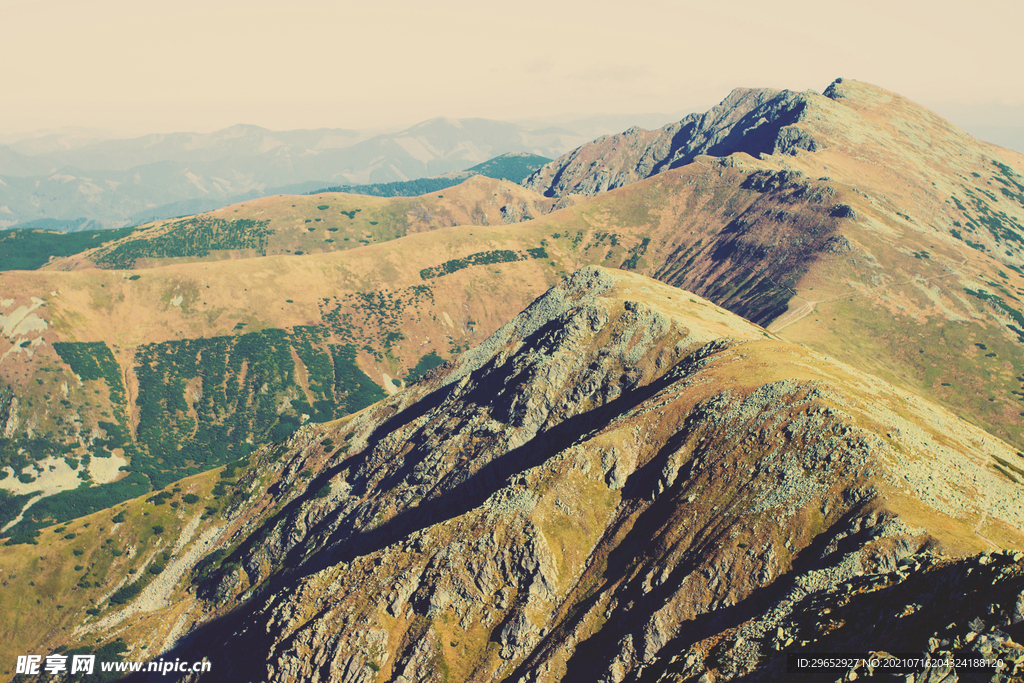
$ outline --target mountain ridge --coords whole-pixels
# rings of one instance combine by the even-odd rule
[[[950,214],[949,208],[935,205],[936,180],[943,180],[944,202],[949,205],[959,192],[957,208],[969,212],[976,190],[961,183],[970,171],[978,179],[977,166],[1005,167],[1010,176],[994,178],[1005,187],[994,186],[1010,201],[1011,216],[996,210],[996,226],[1004,215],[1005,228],[1019,234],[1023,230],[1020,213],[1023,204],[1012,176],[1019,176],[1024,165],[1024,155],[979,142],[935,114],[894,93],[863,82],[837,79],[821,93],[736,88],[723,102],[702,115],[691,115],[658,131],[630,131],[583,146],[537,171],[523,184],[549,197],[568,193],[593,194],[619,187],[693,161],[700,154],[750,156],[772,170],[798,170],[812,177],[827,177],[872,194],[884,194],[889,202],[929,203],[928,212]],[[998,259],[1019,267],[1024,264],[1022,253],[1002,254],[1007,247],[1016,252],[1017,240],[1009,237],[1000,250],[999,227],[980,232],[981,243]],[[884,136],[886,145],[866,145],[871,136]],[[900,182],[893,183],[894,170],[885,164],[898,163]],[[945,234],[962,222],[946,219]],[[607,171],[591,175],[587,169],[597,166]],[[978,211],[986,216],[992,209],[979,207]],[[998,203],[998,196],[987,190],[990,199]]]
[[[198,581],[194,592],[174,592],[178,629],[160,613],[108,607],[77,633],[81,639],[119,624],[133,657],[141,642],[179,643],[162,655],[192,660],[217,650],[217,680],[285,679],[371,681],[381,674],[390,678],[484,680],[496,675],[518,679],[637,681],[685,660],[690,676],[770,675],[776,631],[813,613],[813,595],[840,594],[862,574],[884,577],[927,555],[975,553],[992,543],[1020,548],[1024,490],[995,469],[1000,460],[1018,457],[1006,445],[920,399],[775,336],[684,291],[627,273],[587,268],[559,284],[474,351],[380,404],[337,422],[301,428],[285,445],[261,449],[238,477],[239,498],[209,542],[227,550]],[[1005,590],[1024,588],[1023,566],[1006,556],[1014,572]],[[917,633],[899,643],[909,651],[923,646]]]
[[[957,649],[1002,659],[1019,676],[1024,638],[1024,431],[1024,308],[1024,167],[1018,157],[980,143],[905,99],[872,85],[842,80],[822,94],[739,90],[733,107],[690,119],[695,143],[654,145],[638,130],[628,151],[617,137],[576,153],[574,159],[625,171],[647,158],[658,172],[597,194],[553,197],[484,177],[416,198],[397,200],[339,194],[266,198],[168,222],[28,272],[1,273],[0,422],[13,437],[0,452],[30,483],[15,482],[24,497],[59,470],[104,473],[125,461],[123,480],[44,498],[29,507],[0,556],[25,612],[0,592],[0,621],[32,647],[122,648],[126,657],[195,660],[218,651],[216,680],[548,680],[651,681],[782,680],[786,654],[813,651],[927,651],[932,658]],[[740,141],[755,153],[697,154]],[[121,503],[82,507],[114,487]],[[86,518],[57,511],[73,495]],[[916,668],[913,683],[948,675]],[[870,674],[853,666],[826,679]],[[26,502],[2,498],[4,515]]]
[[[792,126],[800,120],[808,104],[808,94],[770,89],[736,88],[719,104],[702,114],[692,114],[655,132],[632,127],[618,136],[604,136],[537,171],[523,184],[548,196],[558,196],[568,193],[593,194],[615,188],[690,162],[700,155],[721,156],[742,152],[755,157],[762,153],[790,154],[800,149],[815,151],[820,143]],[[602,170],[596,177],[584,176],[587,180],[577,182],[575,169],[599,164]]]
[[[135,345],[160,345],[168,353],[187,338],[205,346],[208,336],[230,337],[272,330],[298,343],[294,328],[318,327],[332,343],[354,345],[356,366],[386,392],[430,352],[443,360],[502,323],[515,307],[499,300],[503,276],[528,295],[589,263],[635,270],[692,290],[786,335],[927,396],[1010,441],[1020,444],[1019,399],[1024,373],[1018,342],[1024,326],[1018,244],[1020,172],[938,119],[907,119],[907,131],[923,126],[939,151],[922,158],[908,155],[906,142],[879,150],[863,142],[865,125],[879,121],[878,137],[905,136],[892,117],[920,109],[876,87],[847,81],[833,87],[832,97],[865,103],[840,130],[817,151],[785,155],[706,157],[582,201],[580,194],[550,199],[514,185],[481,179],[415,199],[388,201],[340,194],[258,199],[205,215],[157,224],[150,229],[46,266],[82,272],[77,276],[12,274],[5,277],[4,319],[25,313],[35,326],[5,325],[1,369],[21,400],[2,407],[13,439],[4,460],[21,468],[43,457],[36,433],[67,431],[57,420],[89,415],[83,434],[98,429],[105,407],[78,412],[46,407],[54,391],[76,393],[51,380],[72,370],[47,344],[104,344],[114,363],[130,377],[136,369]],[[304,395],[288,399],[311,407],[272,419],[325,416],[312,406],[330,397],[301,382]],[[216,267],[247,283],[274,282],[274,293],[240,291],[205,272]],[[420,291],[465,305],[449,310],[430,304],[431,321],[423,325]],[[325,305],[317,293],[294,285],[305,278],[341,295]],[[386,316],[357,307],[360,297],[398,307]],[[345,328],[328,320],[335,305],[362,328]],[[946,146],[967,159],[952,167],[940,166]],[[886,175],[909,169],[903,184],[876,177],[882,159]],[[83,444],[58,442],[71,458],[86,455]],[[133,394],[125,415],[135,414],[140,395]],[[371,334],[369,328],[386,323],[387,335]],[[838,107],[831,98],[813,96],[825,106]],[[928,185],[913,180],[929,168]],[[262,302],[255,315],[246,299]],[[471,288],[474,301],[455,289]],[[100,264],[108,274],[87,273]],[[372,257],[384,263],[375,274]],[[103,429],[93,439],[111,438]]]
[[[298,327],[323,329],[329,343],[354,345],[356,366],[387,392],[430,351],[445,360],[479,335],[493,331],[514,309],[506,301],[510,286],[529,292],[589,263],[640,271],[696,292],[783,333],[928,397],[1012,442],[1021,443],[1019,394],[1024,374],[1017,332],[1023,281],[984,250],[963,248],[964,238],[919,229],[925,216],[916,209],[824,177],[815,177],[776,161],[737,154],[721,159],[708,157],[580,202],[578,194],[555,201],[507,183],[478,179],[452,189],[409,200],[391,201],[342,195],[265,198],[192,219],[172,221],[91,252],[50,264],[47,269],[86,269],[62,286],[61,275],[7,277],[13,310],[65,292],[33,316],[60,309],[67,320],[84,319],[102,333],[64,337],[70,327],[11,335],[2,368],[9,384],[25,393],[12,422],[21,440],[29,428],[63,431],[45,407],[45,394],[63,389],[43,367],[67,369],[45,346],[34,360],[27,355],[45,341],[104,343],[125,373],[135,372],[134,344],[156,344],[168,354],[188,337],[205,346],[205,337]],[[216,267],[244,282],[275,282],[273,293],[237,292],[205,271]],[[332,397],[304,387],[306,409],[287,410],[272,420],[299,421],[303,414],[325,419],[312,405]],[[1018,177],[993,165],[974,181],[975,192]],[[306,279],[339,294],[325,306],[317,292],[294,284]],[[386,316],[356,307],[362,297],[397,308]],[[361,327],[347,329],[328,320],[334,305]],[[466,308],[439,307],[412,293],[428,291]],[[137,330],[119,333],[130,307]],[[100,407],[76,414],[104,423]],[[368,326],[386,324],[387,335],[368,332]],[[28,462],[10,455],[16,474]],[[109,274],[87,274],[100,261]],[[213,242],[193,241],[214,228]],[[159,320],[140,334],[139,322]],[[123,408],[132,415],[139,395]],[[246,308],[259,300],[259,316]],[[456,290],[469,286],[473,299]]]

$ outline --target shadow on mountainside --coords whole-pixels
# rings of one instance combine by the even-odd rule
[[[718,141],[708,145],[708,136],[720,131],[721,122],[714,122],[711,127],[707,127],[707,115],[692,115],[679,123],[685,123],[672,138],[668,152],[652,168],[649,175],[684,166],[691,163],[700,155],[723,157],[740,152],[745,153],[756,159],[762,154],[773,154],[778,146],[782,129],[798,122],[806,104],[781,102],[774,97],[755,107],[733,123],[728,124],[728,134]],[[803,148],[808,149],[812,143],[805,142]]]
[[[323,547],[334,549],[331,553],[323,553],[302,564],[302,573],[308,575],[334,564],[378,551],[411,534],[462,515],[478,507],[510,480],[527,470],[537,466],[574,443],[583,435],[607,425],[616,417],[638,406],[677,380],[670,371],[646,385],[637,387],[588,412],[572,416],[546,430],[540,432],[527,443],[497,456],[472,471],[473,459],[469,460],[461,469],[453,469],[440,483],[453,482],[415,506],[406,508],[378,527],[347,536],[344,531],[335,531]],[[482,398],[490,396],[493,403],[503,403],[502,389],[514,389],[489,377],[479,377],[473,394]],[[390,484],[402,481],[428,453],[418,446],[403,458],[402,467],[387,479]],[[410,421],[397,415],[375,432],[364,452],[369,453],[375,444],[389,433],[389,424],[406,423]],[[437,404],[438,411],[446,409],[442,402]],[[472,374],[487,372],[486,366]]]
[[[567,448],[584,434],[609,424],[614,418],[638,406],[677,380],[678,375],[670,370],[648,384],[632,388],[616,398],[583,414],[575,415],[540,433],[527,443],[495,457],[472,472],[465,471],[473,462],[467,462],[461,471],[451,470],[441,483],[452,477],[456,480],[444,490],[412,507],[408,507],[376,528],[352,532],[351,525],[331,514],[306,532],[305,539],[327,538],[313,551],[305,542],[292,549],[281,564],[284,568],[255,589],[249,599],[228,614],[198,627],[160,659],[166,660],[211,658],[215,668],[205,677],[188,680],[261,680],[265,675],[265,656],[276,642],[263,627],[250,623],[254,612],[272,595],[292,596],[305,578],[329,567],[377,552],[409,535],[475,510],[511,479]],[[306,494],[292,501],[252,533],[224,563],[241,559],[256,548],[271,529],[297,511],[320,488],[345,469],[356,470],[368,461],[377,445],[391,433],[435,411],[439,416],[463,406],[463,412],[476,414],[481,404],[464,402],[465,397],[450,402],[455,385],[448,385],[432,392],[409,407],[391,416],[368,438],[366,447],[358,454],[331,467],[308,483]],[[492,375],[494,368],[489,364],[471,373],[477,385],[469,394],[476,398],[500,402],[503,391],[513,391],[517,386],[501,383],[511,376],[506,372]],[[420,444],[402,458],[402,466],[384,481],[392,484],[404,479],[430,452]],[[688,356],[675,365],[679,367],[692,361]],[[160,678],[164,680],[182,680],[185,676]],[[145,677],[131,677],[125,680],[142,681]],[[408,440],[415,442],[419,431]]]
[[[686,551],[684,557],[662,581],[644,592],[643,575],[613,587],[619,608],[603,630],[578,645],[569,661],[565,680],[598,680],[620,650],[618,643],[627,633],[642,643],[648,618],[668,602],[686,577],[706,566],[702,559],[717,554],[731,526],[726,513],[709,520],[698,532]],[[859,508],[849,511],[821,534],[797,556],[790,569],[769,584],[756,588],[739,603],[698,615],[682,624],[678,635],[667,642],[657,655],[664,661],[684,651],[695,643],[742,624],[764,613],[796,587],[798,577],[811,570],[827,567],[839,561],[844,554],[865,542],[871,535],[867,529],[841,541],[837,550],[827,555],[822,554],[835,535],[849,528],[851,521],[862,513]],[[610,552],[605,576],[613,577],[626,576],[642,559],[653,560],[649,555],[658,538],[670,534],[678,516],[687,506],[680,492],[673,496],[664,496],[649,506],[638,518],[622,543]],[[585,616],[586,610],[578,610],[574,620],[555,629],[535,651],[535,657],[558,645],[559,633],[570,633]],[[637,680],[647,682],[658,680],[667,669],[647,669]],[[531,657],[511,677],[524,674]],[[600,592],[587,601],[593,605],[600,596]]]

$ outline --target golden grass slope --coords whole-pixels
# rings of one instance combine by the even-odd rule
[[[375,381],[387,386],[384,376],[399,377],[429,350],[446,357],[486,336],[555,279],[589,263],[634,269],[697,292],[763,324],[928,396],[1001,436],[1020,442],[1019,376],[1024,375],[1017,338],[1004,311],[962,290],[997,292],[1011,305],[1024,286],[1019,274],[953,238],[893,221],[891,213],[844,184],[803,177],[740,154],[722,162],[707,158],[531,221],[509,225],[448,227],[339,252],[175,264],[143,270],[11,273],[0,275],[14,307],[46,298],[41,313],[52,327],[34,340],[106,341],[129,373],[133,348],[141,343],[233,333],[276,327],[323,324],[323,302],[351,294],[397,293],[413,287],[429,287],[433,302],[400,312],[398,326],[404,337],[385,361],[361,353],[360,364]],[[4,378],[30,395],[53,390],[35,386],[36,368],[57,362],[43,345],[28,359],[28,346],[0,362]],[[425,281],[419,271],[482,252],[508,249],[521,253],[543,247],[548,258],[472,266]],[[35,341],[15,336],[1,352]],[[834,215],[836,206],[852,207],[849,215]],[[378,324],[367,316],[364,329]]]
[[[544,670],[551,680],[591,680],[668,659],[718,631],[691,628],[715,614],[751,613],[750,627],[775,632],[769,605],[795,586],[833,587],[861,572],[893,566],[897,558],[924,546],[959,555],[995,546],[1021,549],[1024,489],[998,468],[1018,458],[1009,446],[906,391],[772,334],[690,293],[620,271],[591,269],[576,275],[514,320],[493,343],[469,352],[449,368],[352,417],[300,430],[284,447],[262,449],[239,479],[254,504],[232,515],[213,544],[232,553],[197,593],[182,593],[173,607],[131,614],[122,624],[132,657],[156,657],[158,645],[172,643],[177,621],[195,626],[170,657],[218,656],[218,680],[338,677],[350,670],[393,677],[440,669],[456,680],[486,680]],[[102,621],[89,622],[77,637],[109,637]]]
[[[191,565],[204,554],[203,537],[209,540],[209,531],[224,526],[220,511],[230,500],[228,493],[214,497],[211,492],[219,479],[217,470],[187,478],[166,489],[168,499],[157,505],[148,495],[67,523],[44,529],[36,545],[0,546],[0,656],[3,662],[0,671],[8,681],[14,674],[14,663],[19,655],[48,652],[59,646],[81,641],[78,629],[84,624],[95,623],[97,616],[86,613],[104,605],[115,591],[141,578],[149,586],[161,577],[148,570],[158,565],[170,568],[164,582],[174,573],[174,565],[191,550],[202,553],[191,560]],[[150,594],[171,595],[171,606],[159,609],[163,619],[170,619],[170,628],[182,606],[177,597],[188,584],[150,588]],[[112,623],[103,637],[111,641],[118,630]],[[161,642],[145,643],[154,651],[160,648]],[[199,498],[194,502],[184,502],[190,494]],[[87,645],[95,645],[95,637]]]
[[[226,243],[224,248],[210,248],[208,255],[194,255],[191,243],[175,242],[170,251],[186,255],[142,257],[127,266],[138,269],[170,264],[276,255],[329,253],[387,241],[401,236],[457,225],[500,225],[524,221],[550,211],[556,202],[508,181],[472,176],[460,185],[419,197],[383,198],[337,193],[293,196],[281,195],[252,200],[195,216],[157,221],[116,242],[69,257],[52,261],[46,269],[67,270],[95,267],[115,268],[120,262],[110,263],[101,258],[129,244],[170,238],[184,233],[189,225],[198,222],[249,220],[262,223],[270,233],[262,251],[254,248],[235,248]],[[573,200],[558,202],[563,206]]]

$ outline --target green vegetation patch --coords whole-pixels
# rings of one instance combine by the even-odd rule
[[[629,250],[630,256],[622,264],[619,268],[626,270],[636,270],[640,258],[645,254],[650,242],[650,238],[644,237],[640,243]]]
[[[510,153],[488,160],[466,170],[470,172],[496,179],[505,179],[516,183],[520,183],[534,172],[552,160],[539,155],[524,153]]]
[[[442,190],[464,182],[465,178],[425,178],[416,180],[363,185],[335,186],[324,188],[307,194],[314,195],[325,193],[343,193],[383,197],[403,197],[418,196]]]
[[[306,419],[319,422],[335,419],[385,398],[384,391],[357,367],[355,346],[328,343],[328,328],[299,326],[290,331],[277,329],[205,339],[182,340],[139,346],[135,356],[139,392],[136,406],[140,421],[136,436],[127,428],[125,394],[120,371],[109,348],[101,343],[57,343],[58,355],[84,380],[104,380],[111,388],[112,414],[95,425],[105,433],[94,441],[92,458],[120,447],[130,459],[129,476],[115,483],[96,487],[84,482],[80,488],[49,497],[32,506],[13,533],[20,534],[45,524],[70,520],[164,487],[184,477],[228,463],[240,466],[256,444],[286,438]],[[19,470],[47,456],[68,457],[69,448],[40,437],[33,439],[0,439],[0,459]],[[152,505],[192,505],[199,501],[193,493],[172,501],[176,493],[161,491],[148,499]],[[376,313],[384,313],[386,297],[367,297],[354,302]],[[13,520],[24,505],[24,499],[3,500],[3,513]],[[295,355],[305,367],[308,387],[300,390]],[[397,329],[381,332],[393,344],[402,338]],[[430,296],[430,289],[423,285],[417,296]],[[125,520],[119,512],[114,521]],[[224,476],[232,476],[231,466]]]
[[[96,649],[86,646],[69,649],[58,647],[54,652],[66,656],[68,664],[72,661],[75,655],[93,655],[96,662],[121,662],[125,659],[121,656],[128,651],[127,645],[119,638]],[[91,683],[112,683],[124,677],[124,673],[115,671],[102,671],[100,666],[96,664],[94,674],[77,674],[60,680],[75,681],[87,681]],[[99,610],[86,610],[93,615],[98,614]]]
[[[14,229],[0,232],[0,271],[15,270],[35,270],[46,264],[53,257],[65,257],[126,237],[138,229],[133,227],[114,230],[97,230],[68,233],[28,229]]]
[[[420,358],[416,365],[406,374],[404,380],[407,384],[411,384],[417,381],[427,374],[428,372],[441,365],[445,362],[443,358],[432,351]]]
[[[83,380],[102,380],[106,382],[110,391],[111,400],[116,403],[123,403],[125,399],[125,392],[121,377],[120,369],[109,347],[103,342],[54,342],[53,347],[62,360],[70,366],[73,372]]]
[[[174,495],[167,491],[161,491],[153,496],[147,499],[146,502],[151,503],[156,506],[163,505]]]
[[[131,269],[139,258],[206,257],[212,250],[231,250],[254,249],[261,255],[266,255],[267,239],[275,232],[267,227],[268,222],[243,219],[232,221],[206,217],[194,217],[176,221],[164,233],[150,237],[143,233],[130,240],[99,250],[95,261],[100,267],[114,269]]]
[[[969,206],[966,205],[955,196],[951,198],[966,220],[965,231],[977,233],[984,229],[988,231],[997,243],[1013,242],[1024,243],[1024,226],[1003,211],[994,210],[989,204],[998,202],[995,195],[981,188],[975,188],[987,197],[989,201],[981,198],[971,188],[963,187]],[[950,231],[954,236],[964,241],[973,248],[984,251],[984,246],[965,237],[958,231]],[[1003,194],[1016,199],[1016,194],[1006,188],[1002,188]],[[1008,178],[1014,183],[1013,176],[1009,174]],[[996,180],[1008,184],[997,176]],[[1015,183],[1013,187],[1018,187]]]
[[[521,261],[531,259],[545,259],[549,256],[543,247],[528,249],[526,253],[512,250],[494,250],[475,253],[463,258],[450,260],[436,267],[421,269],[420,275],[423,280],[444,276],[472,266]]]
[[[0,489],[0,528],[1,528],[16,518],[26,503],[37,494],[34,493],[15,495],[4,489]]]
[[[968,294],[984,301],[991,303],[1001,310],[1013,320],[1017,324],[1009,324],[1010,329],[1016,333],[1023,344],[1024,342],[1024,313],[1018,311],[1005,302],[1001,297],[989,293],[984,290],[977,291],[966,288],[963,290]],[[985,349],[984,345],[979,345],[980,348]]]
[[[394,345],[404,337],[402,330],[407,314],[412,322],[421,322],[420,311],[426,306],[434,303],[433,291],[429,285],[419,285],[408,288],[349,294],[340,297],[323,298],[319,304],[321,318],[331,331],[339,337],[351,340],[354,347],[361,348],[375,357],[376,361],[383,361]]]
[[[995,176],[992,178],[1006,186],[999,189],[1004,196],[1015,200],[1024,207],[1024,185],[1016,180],[1020,177],[1008,166],[998,161],[993,160],[992,164],[997,167],[1003,177]]]
[[[347,413],[355,412],[386,397],[384,391],[365,374],[356,364],[356,349],[349,345],[332,345],[331,349],[334,361],[335,394],[341,396]]]
[[[200,560],[195,566],[192,571],[191,583],[194,585],[199,585],[217,569],[220,563],[228,554],[227,550],[223,548],[218,548]]]
[[[13,534],[31,531],[53,523],[64,522],[115,506],[120,503],[145,494],[151,490],[149,482],[145,475],[134,472],[116,482],[100,486],[91,486],[84,482],[78,489],[65,491],[43,498],[26,510],[22,520],[9,531]]]
[[[326,343],[326,329],[298,325],[293,331],[271,329],[239,335],[165,342],[141,346],[136,353],[139,388],[138,409],[139,416],[138,441],[151,457],[133,461],[133,468],[145,472],[158,488],[183,477],[247,457],[254,443],[281,440],[298,428],[304,414],[316,422],[327,421],[358,410],[384,397],[383,391],[355,366],[355,350],[348,346]],[[306,367],[312,406],[303,392],[296,392],[297,381],[293,351]],[[285,396],[290,408],[279,410]]]
[[[59,456],[66,455],[73,450],[73,446],[52,441],[46,437],[36,436],[29,438],[24,436],[10,438],[0,437],[0,467],[10,466],[15,472],[20,472],[31,464],[49,456]],[[31,483],[35,478],[23,473],[17,476],[24,483]],[[9,474],[5,471],[0,471],[0,479],[6,478]]]

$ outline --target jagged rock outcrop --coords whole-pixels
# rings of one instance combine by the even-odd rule
[[[648,131],[635,127],[617,135],[604,136],[547,164],[524,181],[525,186],[552,198],[571,193],[594,194],[616,188],[691,162],[699,155],[726,156],[740,151],[756,158],[761,154],[795,155],[801,151],[818,151],[825,143],[799,123],[819,104],[820,95],[785,90],[736,88],[719,104],[702,114],[692,114],[657,131]]]
[[[937,407],[771,334],[688,293],[635,275],[589,267],[556,287],[477,348],[384,402],[330,425],[304,427],[285,444],[259,451],[240,480],[251,501],[224,533],[220,545],[230,550],[198,590],[195,627],[165,657],[216,657],[215,680],[393,681],[470,680],[554,681],[725,680],[741,676],[772,676],[780,630],[784,647],[816,637],[798,626],[822,596],[846,594],[872,573],[901,572],[922,548],[957,554],[983,548],[991,535],[1019,545],[1024,503],[1022,489],[992,467],[997,458],[1017,458],[1010,449]],[[1008,555],[1005,591],[1024,587],[1021,562]],[[1001,597],[1001,613],[1012,621],[1013,604]],[[912,650],[922,645],[909,636],[899,647]]]

